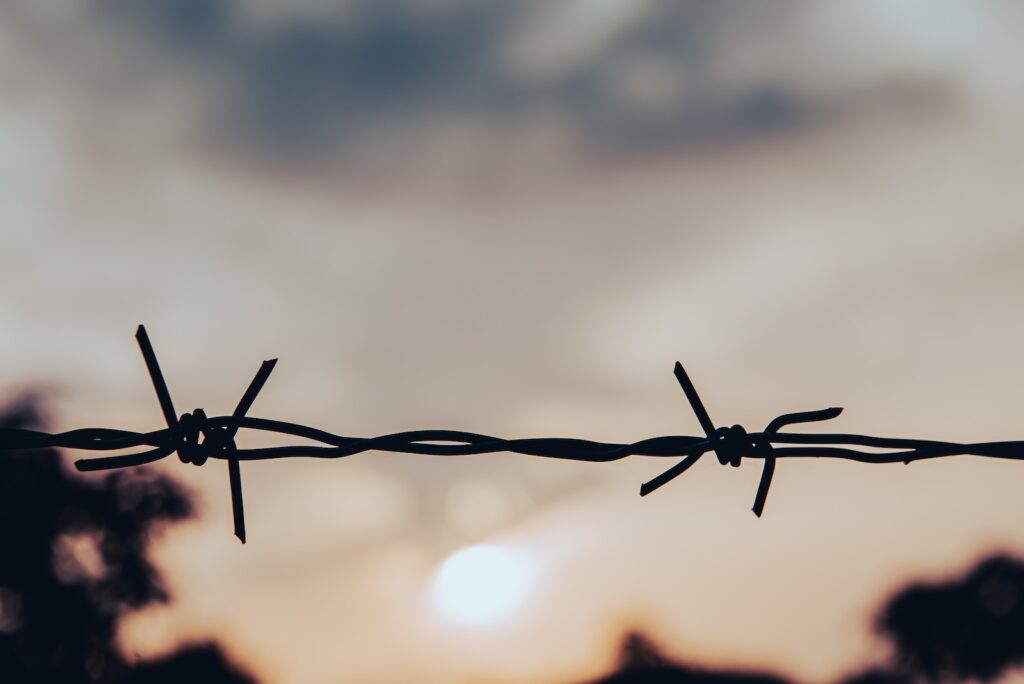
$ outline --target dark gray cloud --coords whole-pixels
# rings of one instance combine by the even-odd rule
[[[254,21],[254,5],[233,0],[96,0],[93,22],[108,41],[135,49],[163,66],[204,81],[199,97],[208,138],[245,150],[299,158],[343,156],[377,136],[396,134],[427,140],[440,129],[466,120],[485,126],[496,140],[542,116],[558,122],[577,146],[597,152],[647,151],[797,126],[829,109],[801,70],[809,53],[789,48],[803,36],[800,19],[809,11],[805,0],[789,0],[766,7],[733,0],[648,1],[611,13],[617,3],[587,0],[553,4],[536,0],[351,0],[344,2],[309,0],[289,9],[287,2]],[[592,33],[571,56],[559,55],[559,44],[572,45]],[[534,44],[543,33],[550,55],[536,57]],[[535,62],[529,70],[520,67],[524,59]]]
[[[431,15],[409,11],[408,2],[361,2],[347,15],[332,22],[289,20],[256,38],[241,42],[230,56],[234,91],[228,115],[238,117],[253,140],[307,151],[306,146],[336,148],[373,127],[439,116],[455,111],[499,108],[507,89],[494,48],[512,6],[488,0]]]

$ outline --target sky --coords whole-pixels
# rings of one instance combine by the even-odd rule
[[[259,2],[10,0],[0,8],[0,239],[2,393],[43,389],[55,426],[156,430],[162,419],[131,334],[146,323],[179,409],[228,414],[262,359],[281,358],[251,413],[359,436],[422,428],[461,429],[508,437],[575,436],[612,441],[701,432],[670,372],[682,360],[716,421],[757,429],[779,413],[840,405],[847,411],[825,429],[967,441],[1020,438],[1024,179],[1020,8],[1009,2],[678,2],[433,0]],[[145,656],[209,636],[267,682],[559,682],[597,676],[611,667],[623,632],[639,628],[687,662],[771,669],[810,682],[825,682],[884,655],[870,625],[885,596],[913,578],[947,578],[994,549],[1024,553],[1018,465],[965,457],[899,467],[811,461],[781,462],[763,520],[749,513],[760,465],[723,470],[711,457],[651,497],[636,494],[665,462],[635,458],[608,464],[565,463],[507,454],[449,459],[369,453],[339,461],[276,461],[244,465],[249,543],[233,539],[224,464],[161,466],[196,492],[202,514],[153,540],[175,601],[123,621],[125,651]],[[510,551],[529,577],[515,606],[500,618],[469,626],[438,613],[435,579],[451,553],[479,544]]]

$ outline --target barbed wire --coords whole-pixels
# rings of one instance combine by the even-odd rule
[[[0,450],[23,450],[56,448],[93,451],[113,451],[150,447],[144,451],[76,460],[74,465],[82,473],[148,465],[176,453],[181,461],[199,466],[211,459],[227,460],[235,535],[245,544],[246,538],[240,462],[296,457],[341,458],[369,451],[448,456],[509,452],[539,457],[592,462],[608,462],[635,456],[683,459],[640,487],[640,496],[646,496],[685,472],[707,452],[714,452],[720,464],[738,467],[744,458],[763,459],[764,465],[752,509],[757,516],[762,516],[778,458],[835,458],[868,463],[903,463],[959,455],[1024,460],[1024,441],[969,443],[831,433],[780,433],[781,428],[796,424],[825,421],[839,416],[843,409],[837,407],[779,415],[760,432],[747,432],[742,426],[716,427],[681,363],[675,363],[675,375],[705,435],[701,436],[661,436],[623,444],[572,438],[505,439],[469,432],[450,430],[405,431],[371,438],[348,437],[290,422],[251,417],[247,414],[278,360],[264,360],[231,416],[208,417],[201,407],[178,416],[146,330],[141,324],[135,333],[167,426],[147,433],[105,428],[87,428],[55,433],[23,429],[0,429]],[[305,439],[313,444],[238,449],[234,439],[241,428]]]

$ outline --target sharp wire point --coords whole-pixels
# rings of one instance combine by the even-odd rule
[[[168,428],[173,429],[177,422],[177,417],[171,397],[151,343],[144,325],[140,324],[137,329],[136,338],[142,354]]]
[[[706,436],[710,439],[714,436],[715,427],[693,384],[681,363],[677,361],[674,368],[674,373],[686,396]]]
[[[228,459],[229,478],[233,515],[234,533],[243,545],[246,541],[246,535],[240,469],[240,465],[237,459]]]
[[[773,455],[765,458],[762,474],[759,484],[752,510],[758,518],[762,517],[774,472],[776,465],[776,457]]]

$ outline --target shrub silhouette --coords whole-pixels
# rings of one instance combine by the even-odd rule
[[[963,578],[942,584],[918,584],[905,589],[886,606],[878,620],[879,631],[893,641],[897,652],[897,667],[928,680],[969,679],[992,680],[1009,668],[1024,663],[1024,564],[1007,556],[995,556],[979,564]]]
[[[842,680],[842,684],[910,684],[914,681],[910,676],[903,672],[883,667],[870,668],[848,677]]]
[[[595,682],[594,684],[701,684],[705,683],[726,684],[787,684],[787,680],[768,674],[742,672],[706,670],[674,663],[663,656],[655,645],[646,637],[635,632],[627,635],[623,642],[620,653],[620,663],[616,672]]]
[[[152,662],[130,663],[119,653],[114,640],[118,618],[127,611],[169,599],[159,574],[146,557],[145,546],[155,528],[188,517],[193,512],[185,492],[172,480],[143,469],[119,472],[97,480],[71,475],[55,450],[7,451],[0,452],[0,682],[95,683],[180,682],[192,677],[198,681],[243,682],[253,681],[227,664],[217,647],[207,644],[193,646]],[[38,428],[42,422],[35,402],[25,399],[0,411],[0,428]]]
[[[896,593],[881,610],[877,622],[878,631],[892,643],[894,653],[889,663],[868,668],[841,680],[843,684],[909,684],[913,682],[956,681],[992,681],[1013,667],[1024,664],[1024,562],[1004,555],[997,555],[982,561],[963,577],[943,583],[910,585]],[[646,637],[632,632],[624,638],[618,670],[594,684],[685,684],[702,682],[728,684],[768,684],[786,681],[770,674],[704,670],[672,662],[664,658]]]

